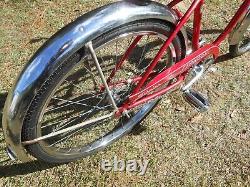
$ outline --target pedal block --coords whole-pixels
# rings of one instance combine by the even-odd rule
[[[183,91],[183,96],[186,101],[192,106],[196,108],[198,111],[203,112],[207,111],[208,110],[210,105],[208,99],[206,98],[200,93],[196,91],[190,89],[188,90]]]

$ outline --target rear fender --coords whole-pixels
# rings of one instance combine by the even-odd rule
[[[99,36],[103,33],[111,30],[125,24],[138,20],[153,19],[157,19],[175,24],[177,23],[178,19],[174,11],[163,5],[152,1],[132,0],[127,0],[113,3],[94,10],[78,18],[55,34],[38,50],[26,65],[17,79],[7,98],[4,110],[3,123],[4,135],[9,149],[15,157],[24,162],[29,161],[30,158],[21,142],[21,133],[24,119],[27,111],[34,97],[46,80],[60,64],[77,51],[84,47],[85,44]],[[186,43],[187,37],[184,29],[180,32],[186,47],[187,41]]]

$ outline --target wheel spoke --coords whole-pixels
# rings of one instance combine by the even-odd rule
[[[61,109],[61,108],[69,106],[74,104],[76,103],[70,102],[64,102],[63,104],[59,105],[57,106],[59,107],[54,108],[50,108],[45,111],[46,112],[51,112],[55,110]],[[77,101],[77,103],[85,101],[93,98],[97,98],[100,99],[100,97],[99,96],[104,94],[106,93],[99,93],[101,94],[94,95],[90,97],[85,98]],[[55,97],[51,98],[54,99],[54,98]],[[69,104],[64,104],[67,103]]]
[[[55,132],[53,132],[47,135],[45,135],[41,137],[37,138],[33,140],[29,140],[22,143],[25,145],[33,144],[38,142],[44,140],[54,137],[58,135],[63,134],[67,132],[73,131],[83,127],[89,124],[90,124],[100,121],[104,120],[104,119],[112,117],[115,113],[113,112],[107,115],[103,116],[102,116],[98,118],[86,121],[76,125],[69,127],[68,127],[65,129],[60,130]]]
[[[60,143],[68,141],[70,137],[71,137],[80,132],[84,130],[84,128],[82,128],[72,131],[70,131],[62,138],[58,140],[52,144],[51,144],[48,146],[46,147],[52,147]],[[103,121],[97,122],[94,124],[96,125],[107,120],[104,119]],[[57,152],[60,148],[59,146],[57,149]]]
[[[66,123],[63,127],[64,127],[75,119],[81,117],[85,116],[83,115],[88,115],[84,120],[93,112],[95,108],[98,108],[99,111],[102,110],[106,109],[112,106],[111,104],[101,107],[95,107],[97,106],[102,102],[105,97],[104,97],[97,103],[98,104],[91,109],[92,110],[86,111],[88,112],[81,113],[77,116],[72,116],[74,117],[67,118],[67,120],[63,120],[50,124],[42,126],[42,128],[50,127],[55,125],[57,124],[61,125],[63,122]],[[56,129],[55,131],[54,129],[54,132],[58,130],[60,129]]]
[[[138,68],[140,68],[141,63],[144,59],[145,57],[144,53],[145,55],[146,46],[147,48],[149,36],[147,36],[146,43],[143,48],[143,49],[140,59],[139,58]]]
[[[76,102],[63,99],[62,99],[55,97],[53,99],[61,101],[65,101],[63,102],[73,104],[80,105],[86,107],[95,108],[100,109],[100,107],[93,106],[82,103],[78,101]]]

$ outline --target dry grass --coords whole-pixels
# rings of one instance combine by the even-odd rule
[[[17,185],[24,186],[46,186],[50,185],[57,186],[63,185],[72,186],[161,186],[167,185],[172,186],[225,186],[229,185],[236,186],[250,186],[250,180],[250,99],[250,74],[249,53],[237,58],[230,59],[225,56],[221,59],[222,63],[214,65],[215,71],[208,74],[206,78],[197,86],[202,92],[207,94],[213,105],[208,113],[200,114],[183,101],[178,92],[163,98],[160,104],[154,111],[142,124],[147,129],[139,135],[135,136],[130,135],[122,139],[104,151],[100,153],[66,165],[54,166],[36,162],[22,164],[18,162],[14,163],[7,162],[0,166],[0,186],[13,186]],[[0,107],[2,108],[5,97],[15,78],[29,58],[42,43],[56,31],[79,15],[108,2],[108,0],[98,1],[88,1],[65,0],[61,1],[0,1],[0,15],[1,19],[0,34]],[[224,1],[208,0],[204,12],[205,18],[203,27],[206,39],[214,38],[227,22],[240,1]],[[137,159],[142,158],[150,160],[149,168],[145,176],[139,176],[135,173],[104,173],[100,168],[100,160],[105,159],[112,159],[115,154],[120,159]],[[4,140],[0,134],[0,148],[4,149]],[[227,53],[227,47],[226,42],[222,47],[222,52]]]

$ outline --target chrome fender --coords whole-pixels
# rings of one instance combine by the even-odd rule
[[[244,35],[244,34],[247,30],[249,25],[250,25],[250,5],[248,9],[248,10],[241,18],[241,19],[236,26],[232,32],[231,32],[228,41],[229,39],[229,44],[231,45],[235,45],[239,43],[242,39]]]
[[[136,20],[149,19],[158,19],[175,24],[177,23],[177,17],[175,13],[167,7],[158,3],[146,0],[128,0],[110,4],[97,9],[85,14],[63,28],[49,39],[34,55],[26,65],[17,79],[11,91],[10,91],[5,104],[3,115],[3,128],[9,154],[24,162],[30,161],[30,158],[21,142],[21,134],[24,118],[32,100],[45,81],[62,62],[68,57],[83,47],[88,42],[99,36],[104,32],[106,32],[122,25]],[[182,30],[181,33],[184,39],[185,45],[187,38],[185,30]]]

